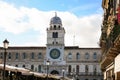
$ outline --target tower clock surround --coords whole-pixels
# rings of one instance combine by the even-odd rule
[[[54,59],[58,59],[59,58],[61,54],[59,50],[60,49],[55,48],[51,50],[50,53],[50,57]]]

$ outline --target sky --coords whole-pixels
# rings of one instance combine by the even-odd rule
[[[9,42],[9,46],[46,46],[47,38],[46,29],[49,27],[50,19],[55,16],[55,11],[57,14],[57,16],[61,18],[63,27],[65,28],[65,46],[70,46],[89,47],[99,47],[99,41],[101,33],[101,28],[103,11],[101,6],[102,0],[0,0],[0,46],[3,46],[3,42],[6,38]]]

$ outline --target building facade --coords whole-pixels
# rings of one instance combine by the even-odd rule
[[[104,16],[102,26],[101,28],[102,32],[100,40],[100,44],[102,51],[102,55],[100,65],[101,63],[101,68],[104,74],[104,80],[120,80],[120,64],[117,64],[120,62],[119,59],[120,59],[119,55],[120,51],[120,46],[119,48],[120,44],[120,0],[102,0],[102,7],[104,11]]]
[[[47,42],[46,47],[18,47],[20,46],[13,47],[9,47],[7,51],[7,64],[10,65],[18,67],[23,67],[31,70],[34,71],[42,73],[46,73],[48,72],[50,74],[60,75],[64,77],[66,76],[74,79],[75,80],[102,80],[102,72],[101,72],[99,64],[101,56],[101,52],[100,48],[80,48],[77,46],[65,46],[64,40],[65,36],[65,30],[63,26],[62,25],[62,21],[55,13],[55,15],[50,21],[50,26],[46,29],[47,31]],[[4,49],[1,46],[0,51],[0,59],[3,60]],[[47,65],[47,63],[49,60],[49,65]]]

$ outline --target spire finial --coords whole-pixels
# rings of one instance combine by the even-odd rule
[[[57,17],[57,12],[55,12],[55,17]]]

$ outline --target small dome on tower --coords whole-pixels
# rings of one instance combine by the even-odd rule
[[[60,18],[58,16],[57,18],[57,13],[55,13],[55,15],[52,19],[51,17],[50,24],[61,24],[62,26],[62,22]]]

